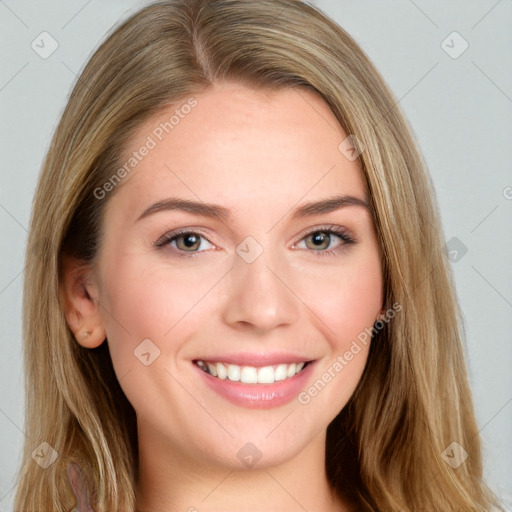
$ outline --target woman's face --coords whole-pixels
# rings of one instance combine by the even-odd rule
[[[113,196],[107,199],[94,285],[115,371],[124,392],[136,411],[142,449],[172,452],[180,459],[233,468],[258,460],[258,468],[289,460],[309,447],[324,447],[326,427],[346,404],[363,373],[369,346],[360,343],[357,352],[352,342],[375,322],[382,304],[382,278],[379,247],[369,211],[360,202],[366,202],[364,179],[357,162],[338,148],[346,135],[325,102],[312,91],[288,88],[278,92],[264,92],[226,83],[194,96],[190,108],[170,107],[140,127],[127,148],[123,163],[138,159]],[[344,206],[304,206],[336,197],[351,196]]]

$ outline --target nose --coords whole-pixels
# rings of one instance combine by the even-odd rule
[[[280,326],[290,325],[297,321],[299,317],[300,299],[293,293],[293,283],[289,283],[290,275],[275,263],[267,263],[263,252],[253,263],[248,263],[241,258],[237,256],[234,263],[234,267],[227,276],[226,301],[222,309],[224,322],[234,328],[239,329],[249,329],[264,332]]]

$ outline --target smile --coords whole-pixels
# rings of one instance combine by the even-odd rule
[[[195,364],[205,372],[212,376],[222,380],[228,380],[232,382],[240,382],[246,384],[272,384],[279,381],[284,381],[293,377],[302,371],[309,363],[309,361],[260,367],[250,366],[241,366],[229,363],[217,362],[206,362],[198,359]]]

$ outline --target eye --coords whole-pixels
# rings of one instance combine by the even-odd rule
[[[334,254],[344,249],[346,245],[354,244],[355,240],[348,234],[346,230],[340,226],[319,227],[313,231],[309,231],[306,235],[301,238],[300,242],[304,241],[307,249],[312,249],[317,255],[325,255]],[[332,248],[332,241],[337,239],[339,243]],[[307,243],[311,240],[311,244]],[[325,250],[329,248],[330,246],[330,250]]]
[[[182,256],[192,256],[209,248],[210,247],[204,247],[203,241],[210,243],[203,235],[197,232],[184,230],[172,231],[174,232],[167,233],[155,242],[154,245],[158,247],[170,246],[180,252],[188,253]]]
[[[347,245],[357,243],[348,233],[346,229],[340,226],[330,226],[326,227],[322,226],[309,231],[300,238],[299,243],[306,242],[306,249],[310,249],[316,255],[333,255],[345,249]],[[177,252],[179,257],[184,257],[195,256],[204,251],[214,246],[205,236],[198,232],[188,229],[182,229],[167,233],[158,239],[154,244],[156,247],[161,248],[169,246],[173,249],[173,252]],[[337,240],[337,244],[333,249],[332,244]]]

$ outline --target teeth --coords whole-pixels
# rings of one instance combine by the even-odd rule
[[[214,366],[216,368],[217,372],[217,377],[223,380],[224,380],[227,378],[228,374],[225,366],[221,363],[217,363],[216,365],[211,365]]]
[[[240,381],[244,383],[255,383],[259,382],[259,379],[258,372],[255,367],[247,367],[247,366],[242,368],[240,376]]]
[[[234,382],[240,382],[248,384],[270,384],[290,378],[300,372],[304,367],[306,363],[304,362],[261,367],[245,366],[242,367],[237,365],[218,362],[214,363],[206,362],[200,360],[195,363],[202,369],[213,376],[223,380],[227,379]]]
[[[210,363],[207,363],[207,366],[210,374],[214,376],[217,376],[217,371],[216,366]]]
[[[228,379],[232,381],[240,381],[241,374],[241,370],[240,366],[230,364],[229,366],[228,364]]]
[[[283,380],[287,378],[287,365],[285,364],[280,364],[274,371],[274,380],[277,381]]]
[[[263,367],[258,370],[257,378],[257,382],[260,383],[266,384],[273,383],[275,380],[275,376],[273,368],[270,366],[266,366],[268,367]]]

